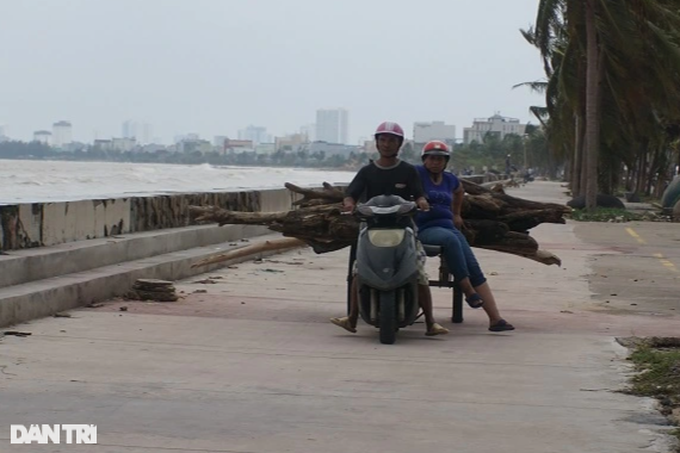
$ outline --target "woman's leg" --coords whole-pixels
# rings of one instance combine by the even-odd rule
[[[461,244],[461,249],[465,259],[470,275],[470,281],[474,288],[484,301],[482,307],[489,318],[490,323],[490,327],[498,326],[501,321],[505,322],[500,314],[494,297],[490,287],[472,250],[464,235],[457,229],[453,231]],[[511,330],[512,326],[508,324],[509,328],[504,330]]]
[[[497,324],[502,318],[500,314],[494,297],[488,282],[484,282],[483,284],[475,287],[475,289],[480,295],[484,301],[482,308],[486,313],[489,318],[490,326]]]
[[[463,292],[468,298],[477,294],[471,282],[465,257],[459,239],[452,230],[445,228],[435,227],[419,231],[418,236],[420,241],[425,244],[437,245],[443,247],[443,255],[447,265]]]

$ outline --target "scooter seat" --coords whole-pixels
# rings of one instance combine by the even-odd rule
[[[442,251],[442,247],[437,245],[433,245],[423,244],[423,247],[427,256],[430,257],[435,257],[440,255]]]

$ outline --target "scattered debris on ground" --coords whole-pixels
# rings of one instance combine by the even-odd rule
[[[127,298],[133,300],[150,300],[162,302],[173,302],[178,300],[178,297],[173,282],[169,281],[153,279],[138,279],[133,286],[132,290],[127,293]]]
[[[630,386],[625,392],[634,395],[656,398],[660,404],[660,410],[675,426],[680,426],[680,337],[655,337],[643,338],[631,337],[616,339],[619,343],[632,350],[629,359],[633,364],[637,373],[632,377]],[[678,453],[680,453],[680,427],[672,432],[678,439]]]
[[[11,336],[24,337],[32,335],[32,333],[31,332],[21,331],[15,331],[9,330],[11,331],[5,331],[1,333],[5,336]]]
[[[58,318],[72,318],[72,315],[69,313],[65,313],[61,312],[63,313],[55,313],[53,316],[53,317]]]
[[[219,283],[210,277],[205,279],[193,281],[192,283],[195,284],[215,284]]]
[[[304,263],[300,261],[291,261],[273,260],[268,259],[266,260],[262,260],[265,262],[275,264],[295,265],[303,265]]]
[[[650,210],[640,211],[635,211],[617,208],[611,208],[599,207],[592,210],[583,209],[579,210],[575,210],[566,216],[577,221],[597,222],[620,223],[624,223],[632,221],[665,222],[671,222],[670,216],[660,212]]]

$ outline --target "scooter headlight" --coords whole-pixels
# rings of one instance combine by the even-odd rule
[[[371,244],[377,247],[394,247],[398,245],[403,241],[405,234],[405,230],[393,229],[374,229],[368,231],[368,237]]]

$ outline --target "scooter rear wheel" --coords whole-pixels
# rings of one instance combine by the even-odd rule
[[[383,344],[394,344],[396,340],[397,326],[397,319],[396,298],[395,291],[388,291],[386,292],[379,292],[379,302],[380,342]]]

